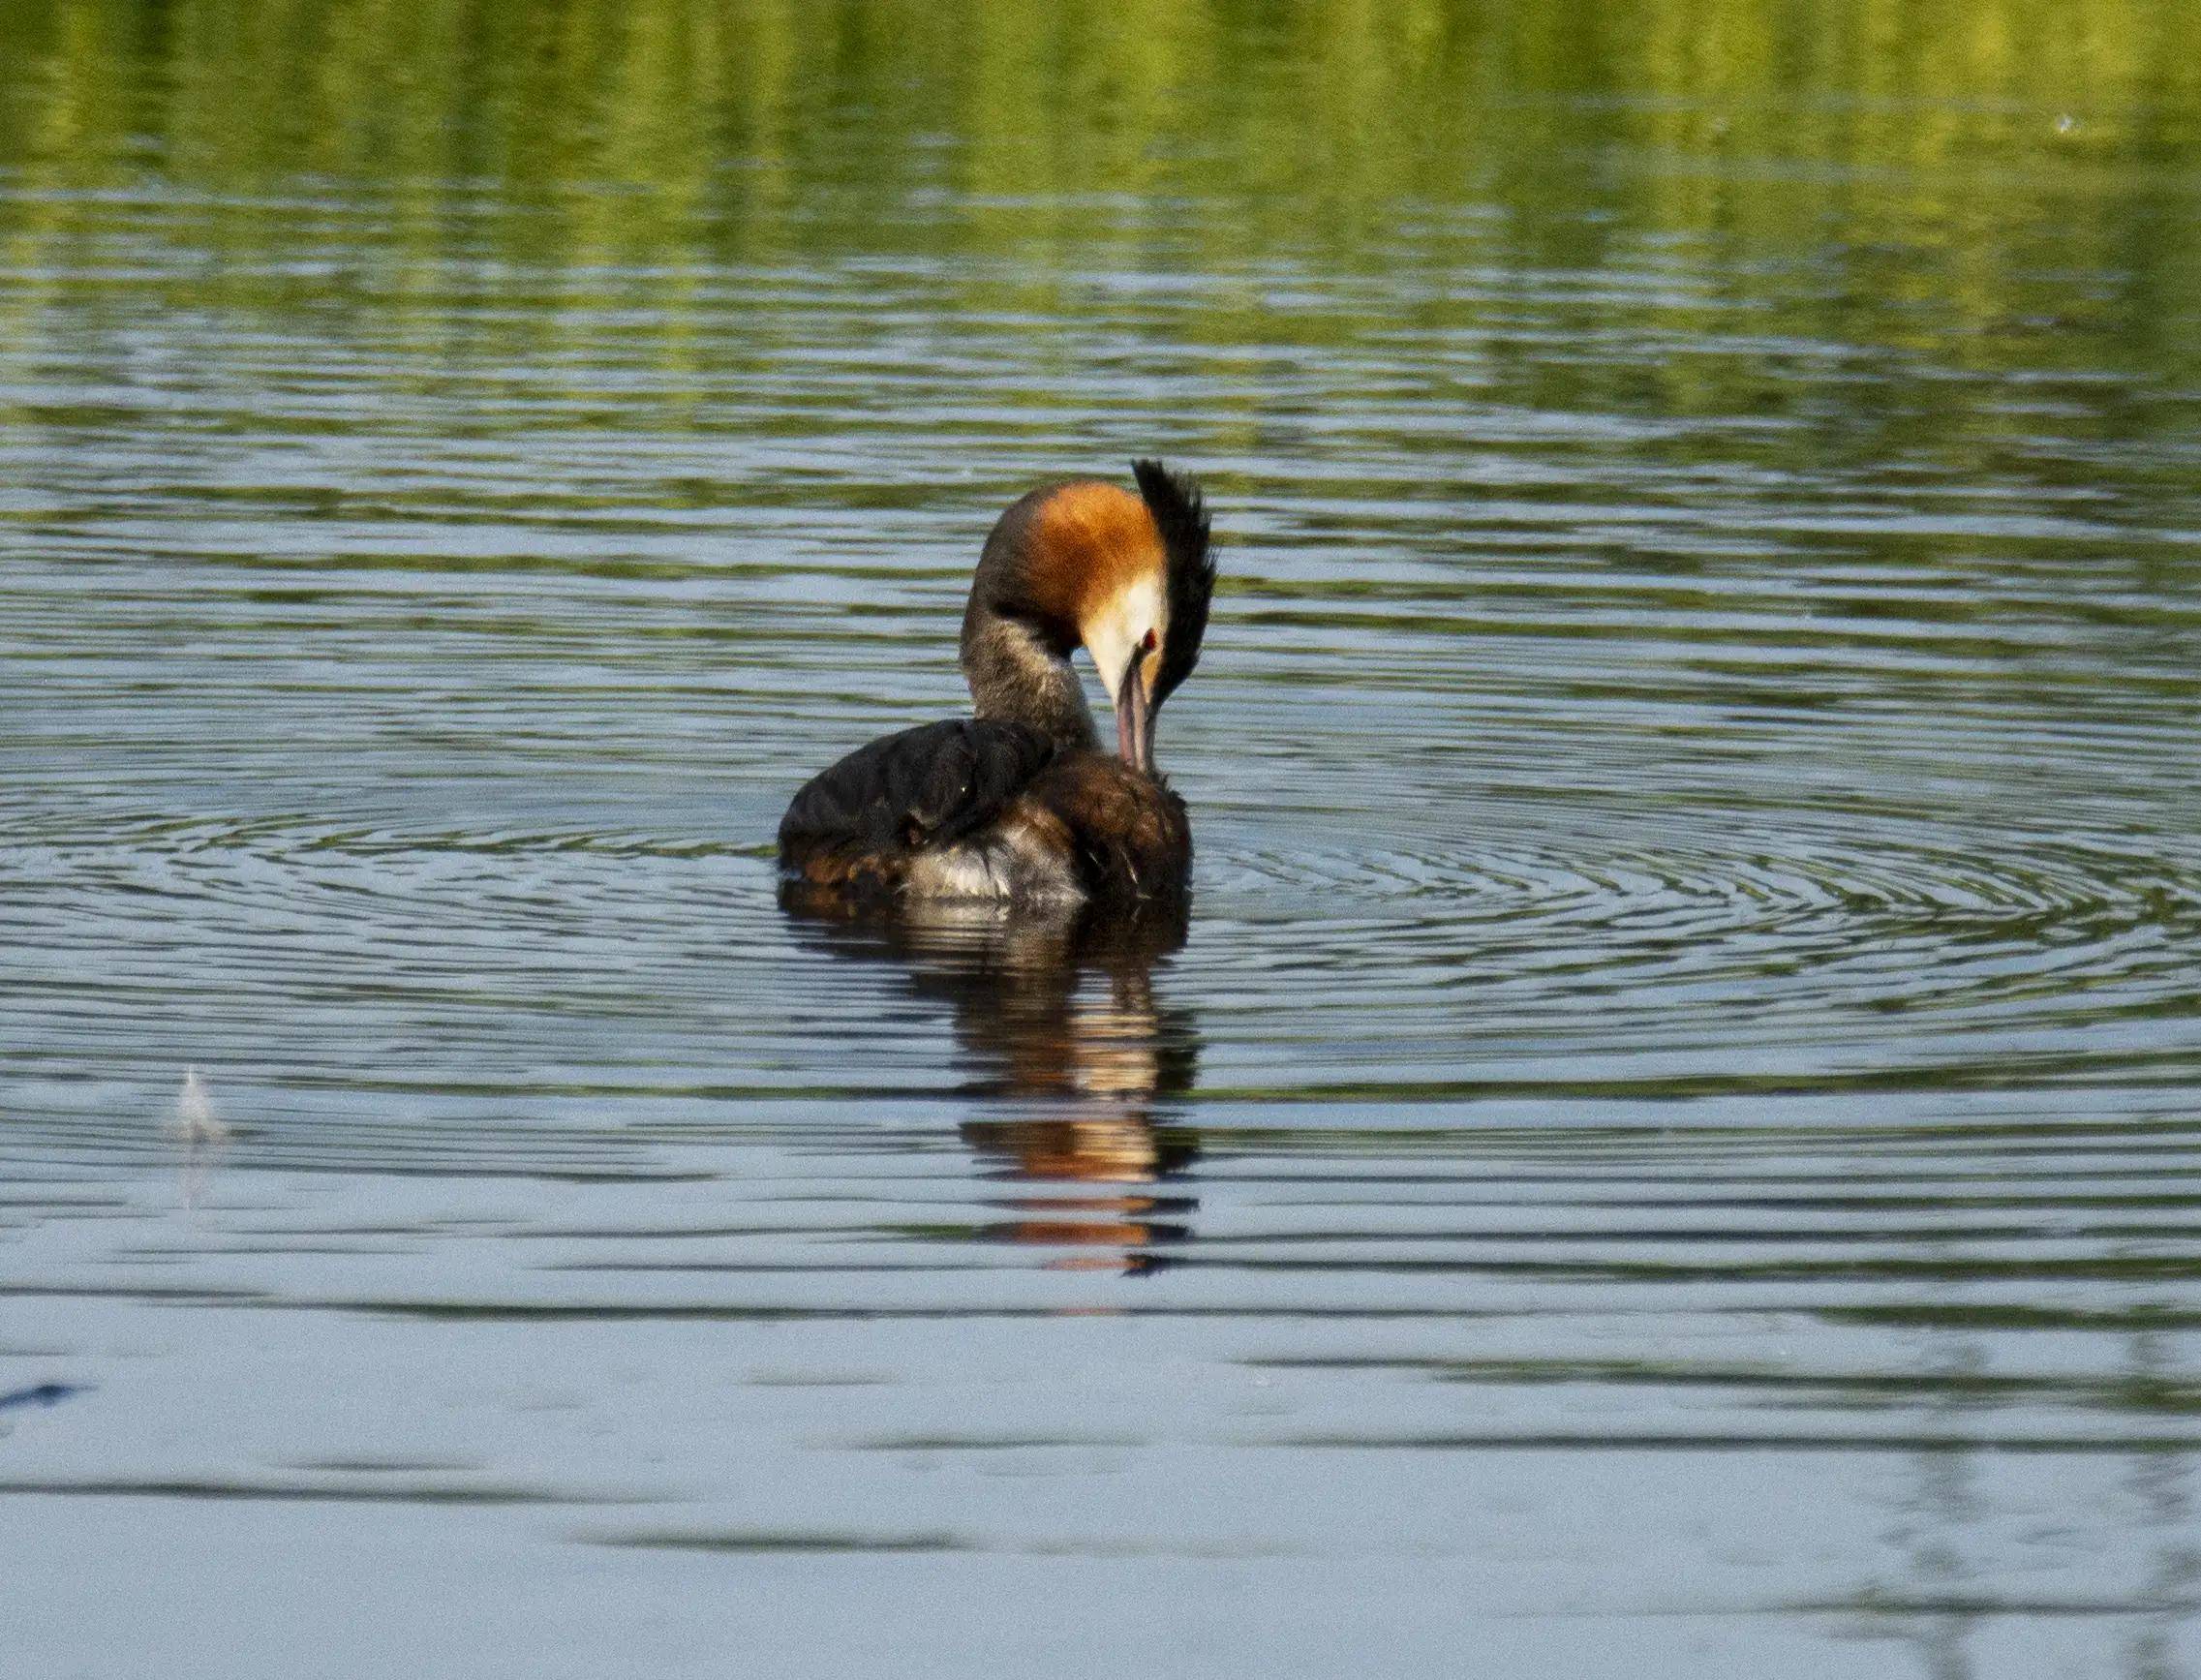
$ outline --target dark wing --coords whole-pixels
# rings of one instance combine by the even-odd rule
[[[825,770],[796,794],[779,828],[780,867],[818,886],[891,888],[915,855],[958,840],[994,816],[1054,759],[1057,748],[1046,735],[1024,725],[992,720],[955,719],[912,728],[868,744]]]

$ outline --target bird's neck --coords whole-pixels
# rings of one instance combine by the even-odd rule
[[[973,604],[965,617],[962,635],[961,661],[979,718],[1026,724],[1064,746],[1093,747],[1096,739],[1085,696],[1065,649],[1051,644],[1027,622],[1005,617]]]

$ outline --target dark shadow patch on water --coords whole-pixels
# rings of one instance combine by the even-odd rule
[[[545,1487],[423,1483],[378,1486],[241,1481],[213,1478],[91,1478],[15,1479],[0,1479],[0,1497],[138,1498],[171,1500],[445,1506],[576,1506],[645,1504],[653,1501],[633,1497],[581,1494]]]
[[[623,1548],[728,1554],[913,1553],[958,1552],[984,1549],[961,1537],[945,1533],[889,1534],[749,1531],[722,1532],[665,1531],[619,1535],[591,1535],[576,1537],[587,1543]]]
[[[2201,1452],[2201,1436],[2047,1436],[1938,1434],[1917,1432],[1872,1434],[1791,1432],[1763,1434],[1619,1431],[1521,1433],[1318,1434],[1243,1439],[1238,1446],[1260,1449],[1444,1451],[1626,1451],[1814,1453],[1818,1452],[1958,1453],[2046,1455],[2163,1455]]]
[[[2008,1618],[2070,1618],[2186,1615],[2201,1611],[2201,1599],[2178,1598],[2122,1600],[2108,1599],[2026,1599],[2014,1597],[1916,1596],[1866,1594],[1853,1601],[1801,1601],[1773,1605],[1758,1614],[1841,1614],[1896,1619],[1953,1617]]]
[[[1161,1540],[1040,1538],[1019,1540],[986,1539],[951,1532],[891,1533],[672,1530],[573,1537],[584,1543],[632,1549],[746,1555],[978,1553],[1070,1559],[1173,1560],[1211,1562],[1301,1555],[1279,1546],[1221,1544],[1207,1546]]]
[[[0,1411],[20,1408],[39,1408],[49,1409],[74,1396],[90,1391],[91,1385],[48,1382],[0,1393]]]

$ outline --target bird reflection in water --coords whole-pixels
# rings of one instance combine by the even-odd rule
[[[947,1005],[971,1093],[999,1113],[963,1122],[960,1133],[988,1170],[1004,1180],[1049,1187],[1005,1195],[999,1203],[1013,1217],[978,1228],[977,1238],[1078,1250],[1047,1261],[1049,1268],[1145,1274],[1168,1264],[1160,1249],[1188,1240],[1197,1200],[1163,1188],[1187,1171],[1198,1153],[1192,1131],[1163,1117],[1170,1099],[1191,1088],[1199,1043],[1189,1011],[1157,1000],[1154,974],[1184,942],[1187,920],[1182,902],[1143,905],[1137,914],[1098,916],[951,903],[906,906],[894,917],[864,916],[791,889],[783,901],[810,940],[842,956],[894,961],[916,995]]]

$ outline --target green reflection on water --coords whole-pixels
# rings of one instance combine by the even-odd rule
[[[128,191],[152,177],[233,199],[194,209],[241,249],[265,249],[364,199],[392,263],[485,239],[500,256],[554,267],[650,262],[653,296],[676,299],[693,262],[869,250],[1016,258],[984,291],[994,307],[1043,309],[1095,246],[1206,271],[1244,270],[1265,253],[1318,251],[1330,264],[1395,275],[1400,232],[1430,270],[1489,247],[1496,217],[1505,250],[1543,268],[1600,268],[1615,243],[1646,236],[1711,238],[1768,257],[1833,256],[1810,302],[1829,320],[1873,315],[1895,339],[1908,310],[1930,331],[1948,311],[1984,336],[1982,360],[2037,310],[2021,271],[2055,268],[2076,322],[2100,305],[2099,276],[2146,291],[2165,348],[2186,349],[2200,277],[2190,165],[2201,120],[2201,18],[2174,0],[1952,0],[1845,5],[1642,0],[1614,5],[1120,2],[1070,5],[512,3],[479,0],[0,4],[0,167],[10,173],[10,266],[63,260],[70,233],[106,223],[83,188]],[[1267,342],[1279,324],[1253,290],[1212,301],[1205,335],[1225,344],[1258,313]],[[1287,315],[1307,343],[1334,343],[1358,323],[1334,301]],[[209,275],[212,287],[280,296],[266,274]]]
[[[859,351],[870,320],[927,322],[939,355],[1017,356],[1027,373],[980,421],[942,414],[938,432],[1043,433],[1095,364],[1200,382],[1190,428],[1202,453],[1254,455],[1334,396],[1293,377],[1313,354],[1352,353],[1359,401],[1448,404],[1723,424],[1634,445],[1712,474],[1911,466],[2098,497],[2183,497],[2186,473],[2122,446],[2178,429],[2201,358],[2201,13],[2169,0],[1966,0],[1842,5],[1655,0],[1598,6],[1322,3],[1062,5],[579,3],[0,0],[0,363],[102,322],[207,310],[358,342],[354,388],[494,398],[523,365],[568,396],[576,426],[803,439],[826,413],[844,433],[892,422],[892,393],[780,380],[770,403],[729,406],[725,383],[783,375],[793,357]],[[1565,432],[1522,441],[1537,460],[1583,464],[1547,493],[1571,497],[1604,476],[1611,443]],[[616,404],[589,382],[611,335],[658,383],[648,404]],[[1453,440],[1401,423],[1387,443],[1430,464],[1432,493],[1459,493]],[[34,368],[0,413],[96,428],[100,413],[56,405]],[[292,404],[283,428],[302,435],[345,423]],[[499,425],[487,403],[453,430]]]

